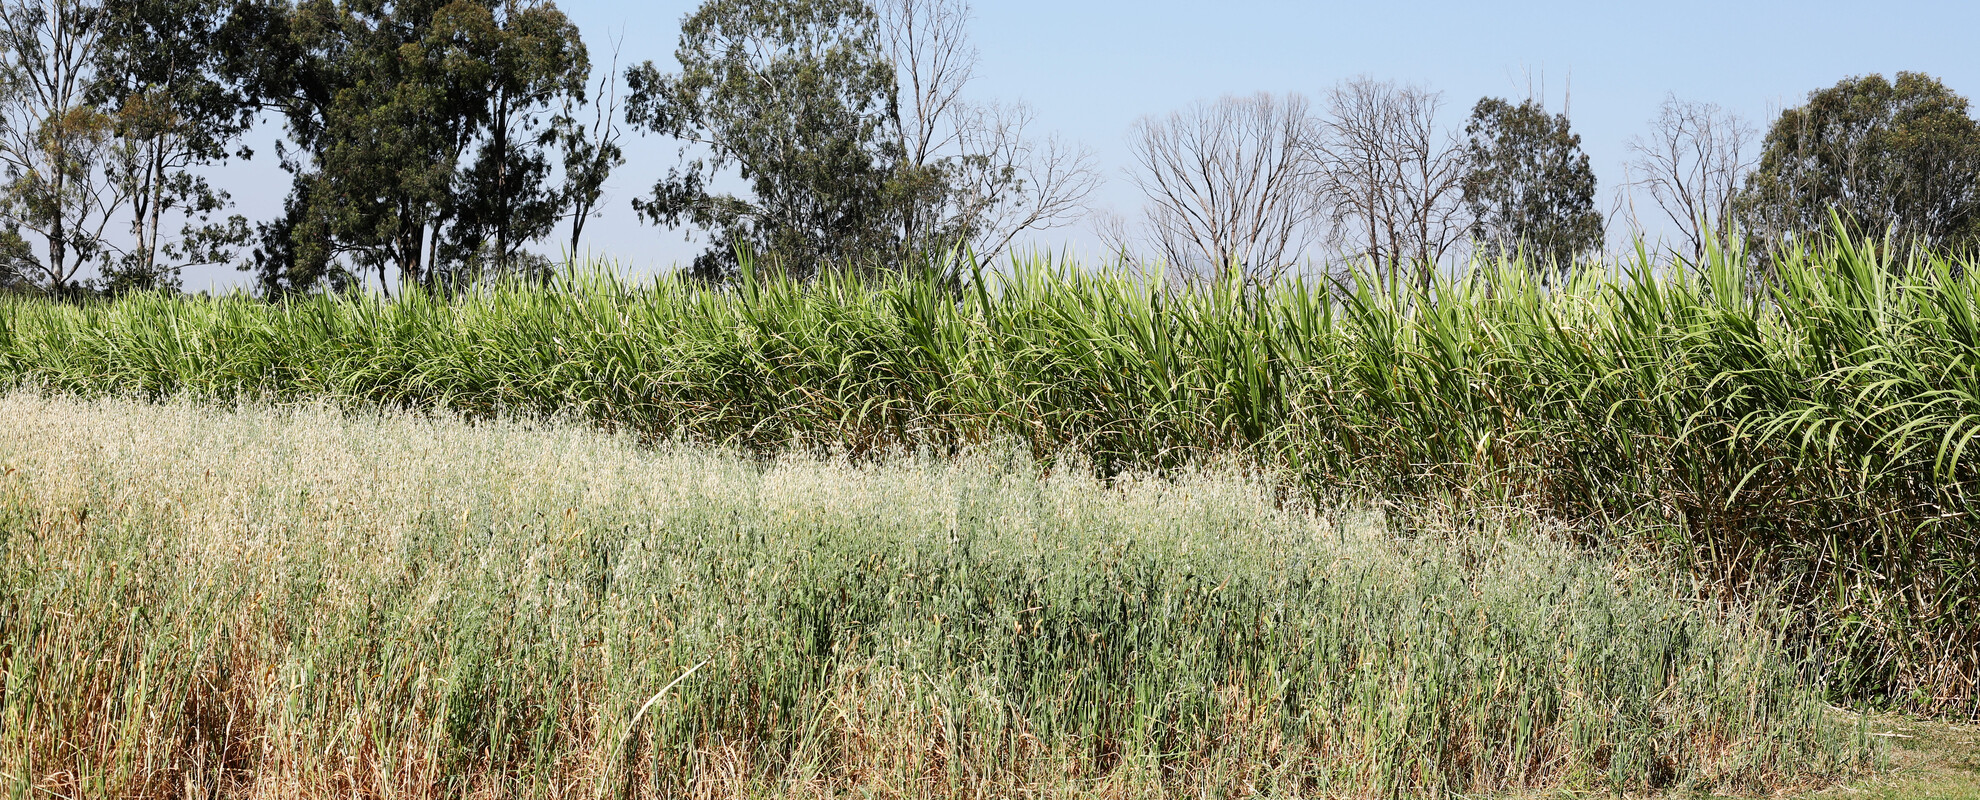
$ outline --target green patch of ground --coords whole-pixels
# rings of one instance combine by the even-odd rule
[[[1875,774],[1803,796],[1807,798],[1849,798],[1853,800],[1980,800],[1980,725],[1928,722],[1893,716],[1880,716],[1870,719],[1868,728],[1872,736],[1885,743],[1890,767]]]

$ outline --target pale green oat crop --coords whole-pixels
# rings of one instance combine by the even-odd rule
[[[1866,763],[1861,734],[1830,719],[1805,661],[1762,613],[1685,598],[1663,573],[1559,543],[1548,531],[1504,517],[1421,524],[1406,534],[1371,512],[1277,504],[1271,483],[1226,469],[1102,482],[1075,468],[1041,474],[1028,454],[976,449],[953,459],[901,455],[859,462],[789,455],[769,462],[695,445],[638,446],[629,438],[564,424],[436,419],[306,407],[287,410],[12,394],[0,398],[0,786],[16,797],[881,797],[1446,796],[1537,787],[1765,789],[1823,779]]]

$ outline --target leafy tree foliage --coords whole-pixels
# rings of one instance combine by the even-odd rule
[[[229,199],[192,170],[228,159],[228,150],[252,122],[252,111],[230,66],[240,30],[227,0],[8,0],[0,5],[0,159],[6,178],[0,193],[0,258],[11,281],[58,293],[176,286],[180,268],[229,259],[248,234],[244,217],[213,221]],[[79,274],[88,265],[97,266],[99,278],[84,281]],[[129,238],[118,236],[118,222],[128,224]],[[183,221],[175,237],[167,227]]]
[[[575,26],[550,6],[518,7],[511,2],[492,15],[469,14],[463,27],[471,37],[463,57],[475,60],[458,79],[477,82],[486,90],[474,111],[486,131],[477,153],[457,179],[449,250],[441,262],[466,267],[470,273],[481,270],[541,272],[546,263],[541,259],[522,259],[521,244],[546,237],[563,212],[564,190],[552,184],[548,148],[557,143],[560,130],[549,112],[561,98],[582,97],[589,70]]]
[[[229,261],[250,236],[245,216],[235,214],[217,222],[212,217],[229,205],[229,194],[213,187],[192,169],[228,160],[229,150],[254,123],[254,110],[235,68],[236,54],[248,44],[247,31],[233,13],[237,5],[223,0],[107,0],[95,82],[89,97],[114,117],[124,150],[114,175],[130,198],[130,243],[113,262],[103,265],[106,288],[117,290],[176,285],[176,274],[183,267]],[[169,215],[185,218],[176,238],[167,238],[165,222]]]
[[[677,56],[683,71],[664,75],[650,61],[627,72],[629,123],[680,140],[685,161],[655,184],[651,196],[634,201],[635,209],[648,221],[669,226],[688,225],[710,232],[713,246],[694,261],[692,273],[711,280],[732,275],[738,246],[773,256],[783,270],[800,277],[898,246],[891,213],[907,197],[929,194],[927,187],[891,181],[900,153],[885,124],[897,109],[894,69],[882,53],[875,13],[861,0],[710,0],[684,21]],[[747,198],[719,191],[714,184],[732,166],[751,189]]]
[[[1980,124],[1968,115],[1968,101],[1926,74],[1900,71],[1894,83],[1877,74],[1843,80],[1832,87],[1812,92],[1804,105],[1784,111],[1765,136],[1759,167],[1749,178],[1737,203],[1747,225],[1770,248],[1829,230],[1831,209],[1866,232],[1895,234],[1900,240],[1930,247],[1973,247],[1980,244]]]
[[[1580,149],[1580,137],[1572,132],[1566,114],[1549,114],[1532,98],[1516,106],[1500,98],[1483,98],[1476,105],[1465,129],[1467,173],[1463,183],[1463,202],[1473,220],[1472,237],[1490,255],[1522,253],[1536,264],[1552,264],[1564,268],[1574,259],[1600,247],[1604,222],[1594,203],[1596,183],[1587,155]]]
[[[104,27],[104,8],[92,0],[8,0],[0,5],[0,171],[0,216],[10,270],[47,292],[68,293],[86,288],[78,278],[83,267],[108,254],[105,229],[128,199],[116,177],[119,155],[116,118],[89,102],[88,94],[96,79],[95,61]],[[40,241],[41,253],[26,244],[28,236]]]
[[[270,22],[262,88],[286,118],[294,151],[284,151],[284,163],[296,176],[283,218],[265,225],[255,265],[267,291],[284,291],[346,282],[371,273],[387,288],[391,279],[435,287],[457,285],[487,271],[514,269],[521,244],[544,237],[559,217],[566,193],[552,185],[548,149],[557,139],[552,110],[583,91],[590,62],[574,25],[551,3],[526,0],[304,0]]]
[[[0,228],[0,292],[31,292],[37,290],[34,271],[39,265],[31,245],[21,235],[17,227]]]

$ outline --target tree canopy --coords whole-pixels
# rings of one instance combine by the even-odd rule
[[[246,220],[236,215],[217,222],[211,218],[228,205],[228,198],[193,170],[228,159],[228,150],[252,122],[253,112],[229,66],[239,26],[223,0],[6,0],[0,3],[0,232],[0,256],[10,283],[56,293],[175,286],[177,271],[188,265],[226,261],[246,238]],[[94,265],[97,276],[84,279],[83,268]],[[128,225],[129,238],[118,236],[120,225]],[[184,222],[175,236],[168,226]]]
[[[552,113],[566,97],[582,96],[589,73],[588,56],[575,26],[548,0],[303,0],[271,27],[263,91],[287,122],[292,149],[283,162],[296,178],[282,219],[264,226],[256,267],[268,291],[288,291],[374,272],[384,287],[392,280],[436,286],[454,285],[478,272],[513,268],[521,243],[545,237],[560,215],[566,195],[550,183],[549,148],[559,142]]]
[[[902,268],[969,246],[985,258],[1002,251],[1019,231],[1060,226],[1079,214],[1097,178],[1086,150],[1026,136],[1031,111],[1022,105],[974,104],[963,96],[976,62],[964,28],[971,12],[966,0],[885,0],[877,10],[863,0],[709,0],[684,21],[678,54],[681,72],[666,74],[649,62],[628,71],[627,121],[637,128],[679,141],[682,161],[633,206],[650,223],[702,231],[710,242],[691,270],[706,279],[724,279],[737,268],[738,247],[769,258],[783,271],[804,277],[825,268]],[[726,191],[734,174],[748,191]]]
[[[898,109],[893,67],[882,54],[876,14],[860,0],[710,0],[684,21],[677,55],[683,71],[664,75],[650,61],[628,71],[627,119],[636,127],[673,137],[683,144],[684,163],[656,183],[650,196],[633,203],[643,218],[672,227],[685,223],[711,233],[712,245],[692,263],[694,275],[720,279],[735,271],[738,246],[777,258],[782,269],[801,276],[866,255],[894,251],[897,243],[889,217],[890,197],[903,191],[890,180],[901,153],[883,126]],[[748,197],[717,190],[719,175],[734,166],[750,189]]]
[[[1498,97],[1479,100],[1465,129],[1467,173],[1463,183],[1463,201],[1473,221],[1473,236],[1488,255],[1522,253],[1536,264],[1551,264],[1561,268],[1601,246],[1604,221],[1594,202],[1596,179],[1565,114],[1548,114],[1537,101],[1529,99],[1516,106]]]
[[[1863,232],[1894,235],[1901,241],[1934,248],[1980,246],[1980,125],[1968,113],[1968,101],[1926,74],[1900,71],[1894,83],[1877,74],[1846,79],[1831,87],[1810,93],[1806,104],[1785,110],[1766,133],[1759,164],[1739,196],[1738,207],[1748,227],[1764,246],[1775,247],[1830,230],[1832,211]]]

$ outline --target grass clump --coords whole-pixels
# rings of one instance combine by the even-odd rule
[[[1278,504],[1272,483],[1227,469],[1101,482],[1080,469],[1041,473],[1028,456],[977,450],[956,459],[896,456],[863,463],[792,455],[767,462],[695,445],[648,447],[587,428],[290,409],[59,399],[20,392],[0,397],[0,782],[19,796],[661,797],[826,796],[1436,796],[1550,788],[1770,790],[1824,780],[1867,763],[1862,733],[1832,718],[1776,616],[1683,595],[1668,575],[1590,553],[1514,517],[1424,518],[1406,530],[1364,510]]]

